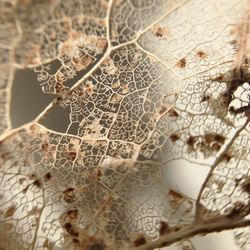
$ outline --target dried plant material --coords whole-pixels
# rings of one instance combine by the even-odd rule
[[[189,0],[168,1],[162,0],[47,0],[43,1],[27,0],[5,0],[0,3],[0,185],[0,249],[37,249],[86,249],[155,249],[178,243],[183,250],[196,248],[189,239],[195,236],[226,230],[235,230],[235,240],[242,249],[248,249],[248,237],[250,205],[250,170],[249,166],[250,134],[250,114],[249,93],[250,83],[249,0],[215,1]],[[10,110],[14,77],[15,71],[27,69],[32,69],[44,94],[52,94],[55,98],[35,119],[15,129],[10,122],[17,117],[10,117]],[[180,183],[173,185],[169,182],[169,166],[181,164],[183,168],[192,166],[206,169],[208,174],[196,191],[190,194]],[[45,126],[44,120],[59,113],[59,122],[66,128],[63,132],[55,126]],[[184,177],[190,187],[196,176],[191,172]]]

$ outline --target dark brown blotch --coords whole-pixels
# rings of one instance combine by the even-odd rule
[[[49,172],[44,175],[44,179],[47,181],[51,179],[52,177],[51,173]]]
[[[214,78],[214,81],[221,82],[224,80],[224,75],[222,74],[221,73],[218,77]]]
[[[76,231],[71,223],[67,222],[69,223],[65,223],[64,226],[64,227],[68,234],[69,234],[74,237],[78,237],[79,236],[79,232]]]
[[[80,246],[80,241],[78,239],[74,238],[72,241],[75,247],[76,245],[76,247]]]
[[[157,27],[157,29],[155,29],[155,35],[159,37],[163,37],[163,29],[161,27]]]
[[[47,239],[46,239],[43,244],[44,249],[48,250],[52,250],[53,249],[53,245],[55,245]]]
[[[208,102],[209,101],[211,97],[207,95],[204,95],[202,99],[201,98],[201,102]]]
[[[160,38],[167,37],[165,36],[169,35],[169,31],[167,27],[162,27],[158,25],[157,25],[153,27],[153,31],[152,29],[154,35]]]
[[[73,210],[69,210],[67,213],[68,217],[71,219],[76,219],[78,215],[78,210],[76,209],[71,209]]]
[[[242,189],[250,195],[250,177],[248,177],[246,181],[242,184]]]
[[[244,57],[244,61],[243,59],[244,64],[248,65],[249,61],[250,60],[246,57]]]
[[[40,180],[38,180],[38,179],[34,181],[33,184],[35,186],[38,188],[41,188],[42,184]]]
[[[37,176],[34,174],[30,174],[29,177],[30,180],[36,180]]]
[[[162,235],[166,233],[169,233],[171,230],[169,226],[166,222],[162,221],[161,220],[160,225],[159,234]]]
[[[96,177],[98,181],[101,181],[102,173],[100,169],[98,168],[97,170]]]
[[[196,143],[196,138],[192,136],[188,136],[190,137],[186,140],[186,142],[189,148],[193,148],[195,143]]]
[[[170,138],[172,142],[175,142],[180,139],[180,135],[176,133],[175,133],[171,135]]]
[[[235,40],[230,41],[231,46],[232,45],[236,45],[237,44],[237,40],[233,39]]]
[[[201,50],[200,49],[197,53],[197,57],[200,59],[202,59],[206,57],[207,56],[205,52]]]
[[[217,143],[213,143],[215,144],[212,144],[211,149],[212,151],[216,151],[216,152],[220,150],[221,146],[221,145]]]
[[[179,60],[176,65],[178,68],[185,68],[187,63],[185,58],[183,58]]]
[[[171,117],[178,118],[179,116],[179,115],[176,110],[172,109],[170,110],[169,111],[169,116]]]
[[[225,137],[223,135],[219,134],[215,134],[214,136],[214,140],[218,142],[219,143],[224,144],[225,140]]]
[[[222,144],[224,144],[225,140],[225,137],[219,134],[207,133],[209,134],[205,134],[204,138],[204,142],[208,144],[213,143],[211,142],[216,142]]]
[[[222,161],[226,161],[226,163],[231,162],[229,161],[233,158],[232,157],[229,153],[225,153],[222,157]]]
[[[240,217],[240,218],[245,216],[249,214],[250,212],[250,204],[245,204],[241,202],[236,202],[238,203],[234,204],[234,208],[225,216],[229,219],[236,219]]]
[[[70,161],[74,161],[76,158],[77,153],[73,151],[70,151],[68,154],[68,158]]]
[[[138,247],[139,246],[144,245],[146,243],[146,239],[142,236],[140,237],[134,241],[134,246]]]
[[[43,142],[42,145],[42,149],[43,151],[47,151],[49,147],[48,143],[47,142]]]
[[[75,200],[74,188],[71,188],[71,187],[63,191],[63,198],[66,203],[73,203]]]

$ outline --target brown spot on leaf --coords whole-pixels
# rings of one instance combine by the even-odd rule
[[[204,142],[208,144],[212,143],[213,142],[217,142],[223,144],[224,144],[225,140],[225,137],[219,134],[207,133],[209,134],[205,134],[204,138]]]
[[[69,223],[65,223],[64,226],[64,227],[68,234],[69,234],[74,237],[78,237],[79,236],[79,232],[76,231],[72,224],[68,222]]]
[[[225,75],[221,74],[219,76],[214,79],[214,81],[221,82],[224,80],[224,76]]]
[[[15,206],[13,205],[8,208],[7,209],[4,214],[4,218],[8,218],[13,216],[16,210]]]
[[[100,169],[98,168],[97,170],[96,177],[98,181],[102,181],[101,180],[102,173]]]
[[[179,193],[171,189],[168,191],[168,195],[174,198],[175,199],[183,199],[183,196]]]
[[[249,214],[250,210],[250,204],[245,204],[241,202],[236,202],[238,203],[234,204],[234,208],[226,215],[228,217],[226,218],[233,219],[237,219],[239,217],[243,217]]]
[[[52,177],[51,173],[49,172],[44,175],[44,179],[47,181],[51,179]]]
[[[177,118],[178,116],[179,118],[179,114],[175,111],[177,110],[171,109],[169,111],[169,116]]]
[[[153,34],[158,37],[162,38],[163,37],[167,37],[165,36],[169,35],[169,31],[168,28],[159,26],[160,25],[155,25],[152,30]]]
[[[78,210],[76,209],[72,209],[74,210],[70,210],[67,212],[67,216],[68,215],[70,219],[76,219],[78,215]]]
[[[73,188],[68,188],[67,190],[63,191],[63,198],[66,203],[71,203],[75,201],[75,197],[74,190]]]
[[[77,247],[80,246],[80,241],[77,239],[75,237],[72,241],[75,247],[76,245]]]
[[[245,65],[246,63],[246,66],[249,62],[249,60],[246,56],[243,61]]]
[[[194,148],[194,145],[196,141],[196,138],[192,136],[189,136],[189,137],[186,142],[189,148],[192,149]]]
[[[27,178],[20,178],[18,181],[20,185],[22,185],[26,179]]]
[[[229,153],[227,153],[222,156],[222,160],[226,161],[227,163],[230,162],[230,161],[232,157]]]
[[[76,157],[77,153],[73,151],[70,151],[68,154],[68,158],[70,161],[74,161]]]
[[[248,175],[248,177],[244,183],[242,185],[243,190],[249,194],[250,196],[250,178]]]
[[[47,150],[49,146],[49,145],[46,141],[44,142],[43,142],[42,146],[42,150],[44,151],[48,151]]]
[[[236,45],[237,44],[237,40],[233,39],[235,40],[230,41],[231,46],[232,45]]]
[[[162,221],[161,220],[160,225],[159,234],[162,235],[171,231],[170,227],[169,226],[166,222]]]
[[[208,133],[204,135],[194,136],[196,137],[191,136],[188,138],[186,142],[188,146],[188,150],[191,151],[198,150],[203,153],[205,157],[207,157],[213,153],[219,151],[221,147],[224,143],[225,141],[225,137],[222,135],[215,133]]]
[[[238,186],[242,180],[244,178],[242,177],[237,177],[233,180],[235,181],[235,185]]]
[[[58,94],[63,92],[64,86],[62,82],[57,81],[55,85],[55,92]]]
[[[171,135],[170,138],[172,142],[175,142],[180,139],[180,135],[176,133],[175,133]]]
[[[214,140],[218,142],[219,143],[224,144],[225,140],[225,137],[219,134],[214,134]]]
[[[222,146],[216,143],[214,143],[213,145],[212,143],[211,149],[214,151],[219,151],[221,147]]]
[[[210,96],[206,95],[204,95],[201,101],[202,102],[209,101],[210,100]]]
[[[47,239],[46,239],[43,244],[43,246],[45,249],[52,250],[53,249],[53,245],[55,245]]]
[[[159,114],[161,115],[165,113],[168,109],[167,106],[164,105],[160,107]]]
[[[35,174],[30,174],[29,177],[30,180],[35,180],[37,178]]]
[[[200,59],[202,59],[206,57],[207,56],[205,52],[201,50],[200,49],[197,53],[197,57]]]
[[[37,180],[34,181],[33,184],[35,186],[38,188],[40,188],[42,185],[41,181],[37,179]]]
[[[179,60],[176,65],[178,68],[185,68],[186,67],[186,63],[187,63],[185,58],[183,58]]]
[[[24,193],[26,193],[29,187],[29,185],[28,185],[21,191]]]
[[[176,209],[183,200],[184,196],[183,198],[182,194],[179,193],[171,189],[169,190],[168,191],[167,196],[171,204],[172,208]]]
[[[146,243],[146,239],[142,236],[140,237],[134,241],[134,246],[138,247],[139,246],[144,245]]]

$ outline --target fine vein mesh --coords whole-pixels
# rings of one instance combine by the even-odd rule
[[[250,80],[249,69],[249,21],[248,1],[168,1],[159,0],[135,1],[130,0],[60,1],[10,0],[1,2],[0,17],[0,129],[2,133],[0,143],[0,249],[127,249],[131,248],[150,249],[178,242],[183,249],[194,249],[192,242],[184,239],[203,233],[226,229],[246,222],[249,212],[249,125],[248,84]],[[33,68],[44,94],[54,94],[55,98],[37,118],[12,131],[9,116],[9,105],[13,76],[17,68]],[[193,196],[181,188],[169,184],[170,167],[179,164],[206,168],[208,174]],[[61,122],[66,124],[64,132],[57,131],[56,127],[45,127],[42,122],[57,110],[65,114]],[[235,231],[235,240],[242,249],[247,249],[246,232]],[[190,176],[186,176],[186,182],[192,185]]]

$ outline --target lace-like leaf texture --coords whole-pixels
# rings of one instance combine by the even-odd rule
[[[0,245],[1,249],[126,249],[133,248],[150,249],[163,246],[199,234],[248,225],[250,181],[249,170],[250,127],[249,122],[249,69],[250,43],[248,39],[250,27],[249,1],[151,0],[43,0],[1,0],[0,6],[0,129],[2,133],[0,147]],[[55,94],[55,99],[36,119],[17,129],[12,129],[9,116],[10,93],[14,74],[17,68],[33,68],[44,93]],[[169,186],[167,179],[169,165],[185,165],[191,163],[201,168],[210,168],[209,174],[196,197],[190,197]],[[67,121],[67,130],[63,133],[46,128],[41,124],[41,120],[52,109],[70,110]]]

